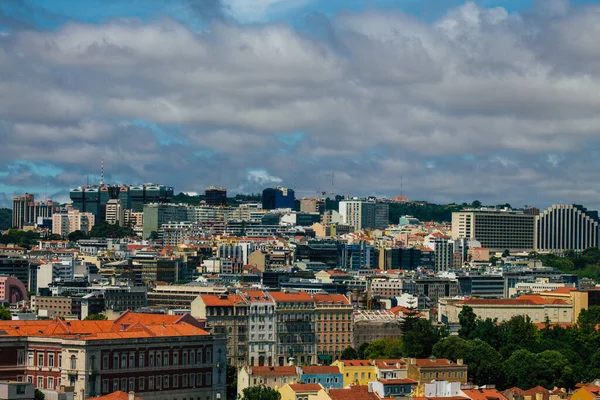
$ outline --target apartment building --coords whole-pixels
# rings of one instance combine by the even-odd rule
[[[66,213],[56,213],[52,215],[52,233],[64,237],[75,231],[89,232],[95,224],[95,217],[92,213],[86,212],[81,212],[77,210],[72,210]]]
[[[561,252],[565,250],[572,250],[581,251],[591,247],[599,247],[600,243],[600,219],[597,211],[590,211],[580,205],[569,204],[565,205],[554,205],[543,211],[536,217],[535,236],[536,251],[546,251]]]
[[[244,291],[239,293],[248,305],[249,309],[248,318],[248,357],[247,361],[250,366],[273,366],[275,362],[275,352],[277,340],[275,305],[272,298],[265,291]]]
[[[353,307],[349,300],[346,296],[339,294],[314,294],[313,297],[315,303],[317,342],[317,362],[320,364],[328,364],[335,360],[339,360],[345,348],[353,346]]]
[[[418,382],[420,385],[436,380],[443,380],[451,382],[459,382],[465,384],[468,380],[468,366],[463,364],[462,360],[453,361],[446,359],[438,359],[434,358],[420,359],[410,358],[406,360],[408,364],[408,378]]]
[[[389,204],[377,202],[375,198],[364,199],[352,198],[354,199],[342,200],[339,204],[339,213],[342,217],[343,223],[352,226],[355,230],[370,229],[384,229],[388,227],[389,223]]]
[[[311,296],[305,292],[289,291],[269,292],[275,304],[277,332],[276,362],[280,367],[291,361],[309,365],[317,361],[316,355],[315,310],[315,302]]]
[[[482,247],[487,248],[493,251],[530,251],[535,248],[535,240],[534,236],[536,216],[519,210],[484,208],[452,212],[452,239],[456,240],[460,238],[479,241]]]
[[[225,398],[226,383],[225,342],[200,328],[199,322],[188,314],[181,316],[126,313],[113,321],[63,321],[59,319],[32,321],[0,321],[0,330],[4,335],[0,347],[0,379],[31,382],[39,389],[56,389],[63,385],[74,387],[74,400],[81,400],[118,391],[134,391],[145,400],[170,400],[183,397],[206,399]]]
[[[245,388],[262,385],[275,389],[283,386],[289,383],[295,383],[300,382],[301,371],[299,367],[293,366],[244,366],[238,371],[237,390],[238,393],[242,393]]]
[[[190,308],[191,304],[198,296],[206,294],[215,294],[215,295],[227,293],[227,289],[223,286],[210,286],[203,284],[190,284],[186,285],[159,285],[154,287],[147,295],[148,302],[148,306],[159,308]]]

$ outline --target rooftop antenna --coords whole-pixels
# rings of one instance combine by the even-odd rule
[[[101,159],[101,175],[100,186],[103,186],[104,184],[104,161],[105,160]]]

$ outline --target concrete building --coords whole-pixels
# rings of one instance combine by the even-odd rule
[[[384,229],[388,227],[389,223],[389,204],[377,202],[376,198],[362,199],[355,198],[353,199],[339,201],[339,213],[342,217],[343,223],[352,226],[355,230],[372,229]]]
[[[599,247],[600,241],[599,231],[600,227],[600,219],[597,211],[589,211],[580,205],[569,204],[567,205],[553,205],[548,209],[543,211],[536,217],[535,236],[535,249],[538,251],[544,251],[561,252],[567,250],[572,250],[581,251],[591,247]]]
[[[106,221],[110,224],[115,224],[121,226],[125,226],[125,210],[120,199],[112,199],[107,202],[106,207]]]
[[[27,290],[24,284],[20,280],[15,277],[11,276],[0,276],[0,303],[16,304],[22,301],[27,301],[28,297],[27,294]]]
[[[353,307],[349,300],[346,296],[339,294],[314,294],[313,297],[315,303],[316,321],[316,332],[317,362],[320,364],[330,364],[332,361],[340,359],[344,350],[353,345]]]
[[[277,338],[277,332],[275,306],[273,299],[265,291],[249,291],[239,292],[249,306],[248,321],[248,354],[247,363],[251,366],[275,366],[275,361]]]
[[[284,208],[288,208],[293,210],[295,207],[295,194],[294,190],[282,187],[277,187],[275,188],[268,188],[263,190],[262,199],[262,205],[263,209],[268,210],[280,209]]]
[[[343,383],[344,387],[351,385],[368,385],[368,383],[376,379],[377,371],[374,361],[370,360],[339,360],[332,363],[332,366],[335,366],[339,368],[340,372],[343,376]]]
[[[402,316],[395,314],[387,310],[377,310],[373,311],[357,310],[354,314],[354,330],[353,328],[354,342],[353,346],[356,350],[364,343],[369,343],[375,340],[382,339],[397,339],[402,337],[402,330],[401,328],[403,319]]]
[[[53,215],[52,229],[52,233],[64,237],[75,231],[81,231],[87,234],[95,224],[95,217],[92,213],[84,212],[80,212],[77,210],[72,210],[66,213],[57,213]]]
[[[55,318],[56,317],[79,317],[81,304],[81,299],[76,299],[70,296],[66,297],[36,296],[32,296],[31,301],[31,307],[33,311],[41,317]],[[74,309],[74,305],[78,305],[78,309]]]
[[[337,366],[324,366],[306,366],[302,367],[301,382],[308,384],[319,384],[327,389],[336,388],[343,388],[343,376]]]
[[[300,380],[300,368],[293,366],[276,366],[272,367],[264,366],[244,366],[238,371],[237,392],[241,394],[245,388],[263,385],[273,389],[277,389],[291,383],[298,383]]]
[[[220,187],[210,186],[205,189],[205,200],[206,204],[213,206],[227,206],[227,189]]]
[[[188,214],[188,210],[187,206],[176,204],[143,204],[143,238],[149,238],[153,231],[158,231],[160,227],[164,224],[189,221]]]
[[[14,196],[13,198],[12,227],[22,229],[26,226],[35,226],[39,218],[48,219],[52,217],[53,213],[57,211],[59,205],[50,200],[35,203],[33,194],[26,193],[24,196]]]
[[[457,360],[457,363],[447,359],[437,359],[435,358],[421,359],[408,358],[408,378],[418,382],[420,385],[431,382],[433,380],[443,380],[451,382],[459,382],[463,384],[468,383],[468,366],[463,364],[462,360]]]
[[[483,208],[452,212],[452,240],[461,238],[480,241],[482,247],[488,248],[492,251],[501,251],[508,250],[512,252],[521,251],[532,251],[535,247],[535,240],[534,236],[536,216],[519,210]]]
[[[225,342],[202,329],[200,323],[189,315],[175,316],[148,314],[137,314],[126,312],[114,321],[63,321],[59,319],[40,321],[0,321],[0,330],[6,332],[0,345],[0,378],[33,383],[37,389],[55,390],[62,385],[74,387],[74,400],[82,400],[120,390],[137,392],[144,400],[168,400],[185,396],[197,398],[225,398],[226,383]]]
[[[0,381],[0,400],[34,400],[35,394],[35,389],[33,384],[29,383],[22,382]]]
[[[434,268],[435,272],[447,271],[453,268],[454,246],[454,242],[449,240],[439,238],[441,239],[435,239],[431,242],[434,252]]]
[[[304,198],[300,200],[300,211],[307,213],[317,213],[321,215],[325,212],[325,198]]]

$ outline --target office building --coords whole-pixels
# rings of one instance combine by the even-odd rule
[[[52,230],[53,234],[59,235],[64,238],[74,231],[81,231],[87,233],[90,231],[95,224],[95,217],[93,213],[89,212],[81,212],[77,210],[72,210],[66,213],[58,213],[53,215]]]
[[[300,211],[306,213],[317,213],[321,215],[325,212],[326,200],[322,198],[304,198],[300,200]]]
[[[383,247],[379,249],[379,269],[384,270],[414,270],[420,267],[428,267],[430,262],[422,260],[422,251],[415,248],[401,248]]]
[[[535,223],[536,216],[519,210],[484,208],[452,212],[452,240],[463,238],[480,242],[482,247],[495,251],[532,251],[535,247],[534,239]]]
[[[581,251],[591,247],[598,247],[600,243],[599,238],[600,220],[597,211],[590,211],[580,205],[569,204],[567,205],[553,205],[539,214],[536,219],[535,234],[535,243],[537,251],[542,251],[561,252],[567,250]]]
[[[435,272],[447,271],[453,268],[454,246],[454,242],[446,239],[439,238],[435,239],[431,242],[434,250],[434,268]]]
[[[210,186],[205,189],[205,201],[207,205],[214,206],[227,206],[227,192],[225,188],[220,187]]]
[[[121,226],[125,226],[125,210],[120,200],[118,199],[112,199],[107,202],[106,207],[106,221],[110,224],[115,224]]]
[[[52,201],[48,200],[41,202],[35,202],[33,194],[26,193],[24,196],[14,196],[13,199],[12,226],[19,229],[23,229],[26,226],[34,226],[38,223],[38,218],[47,219],[51,218],[53,214],[58,209],[58,205]]]
[[[353,199],[339,201],[339,213],[342,217],[343,223],[352,226],[355,230],[370,229],[384,229],[388,227],[389,223],[389,203],[377,202],[376,198],[362,199],[355,198]]]
[[[341,264],[342,268],[347,269],[359,270],[362,269],[377,269],[378,265],[377,251],[373,246],[366,244],[366,242],[361,240],[359,243],[347,244],[342,245],[341,258]]]
[[[174,223],[188,221],[188,211],[187,206],[175,204],[145,204],[143,207],[143,238],[149,238],[152,232],[156,231],[156,233],[163,224]]]
[[[142,398],[156,400],[170,400],[177,398],[225,399],[226,381],[225,342],[202,329],[202,324],[188,314],[177,316],[125,312],[114,321],[63,321],[59,319],[39,321],[0,321],[0,330],[4,335],[0,348],[0,378],[33,383],[37,389],[57,390],[62,385],[74,387],[74,400],[82,400],[118,391],[134,391]]]
[[[284,208],[288,208],[293,210],[295,207],[295,193],[293,189],[291,189],[280,187],[274,188],[268,188],[263,190],[262,199],[262,205],[263,209],[267,210],[271,210]]]

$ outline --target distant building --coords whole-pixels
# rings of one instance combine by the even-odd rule
[[[359,243],[347,244],[342,245],[341,262],[341,268],[358,270],[363,269],[377,269],[378,263],[378,258],[376,254],[376,250],[373,246],[369,245],[364,241],[360,241]]]
[[[434,255],[434,269],[436,272],[447,271],[453,268],[454,242],[446,239],[433,239]]]
[[[284,208],[295,209],[295,194],[294,190],[286,188],[280,187],[274,188],[268,188],[263,190],[262,199],[262,207],[266,210],[270,210]]]
[[[352,226],[355,230],[370,229],[384,229],[388,227],[389,223],[389,204],[377,202],[375,198],[363,199],[354,198],[356,199],[342,200],[339,204],[339,212],[345,224]]]
[[[581,251],[591,247],[599,247],[600,241],[599,228],[600,230],[600,219],[597,211],[589,211],[580,205],[569,204],[567,205],[553,205],[549,208],[541,212],[536,218],[535,240],[536,250],[541,251],[548,251],[561,252],[565,250],[572,250]]]
[[[107,202],[106,209],[106,221],[110,224],[115,224],[121,226],[125,226],[125,211],[121,202],[119,199],[112,199]]]
[[[34,226],[38,223],[38,218],[47,219],[51,218],[53,214],[58,209],[58,205],[52,201],[48,200],[41,202],[35,202],[33,194],[26,193],[24,196],[13,196],[12,227],[22,229],[26,226]]]
[[[307,213],[319,213],[321,216],[325,211],[325,199],[321,198],[304,198],[300,200],[300,211]]]
[[[0,303],[6,302],[4,303],[14,304],[23,301],[27,301],[27,290],[23,283],[18,279],[14,277],[10,276],[0,276]]]
[[[206,204],[213,206],[227,206],[227,189],[220,187],[210,186],[205,189],[205,200]]]
[[[87,234],[95,224],[95,215],[89,212],[81,212],[77,210],[72,210],[66,213],[57,213],[53,215],[52,230],[53,234],[59,235],[64,238],[74,231],[81,231]]]

